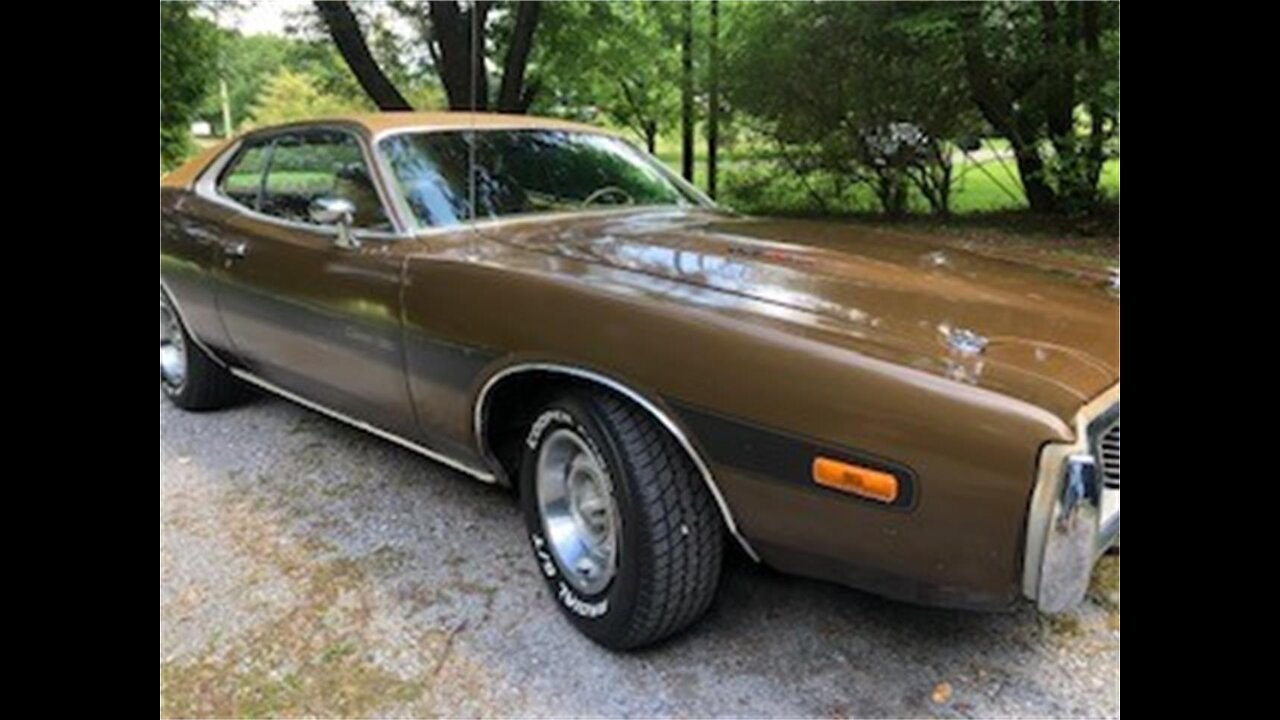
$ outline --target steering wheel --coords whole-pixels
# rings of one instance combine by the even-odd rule
[[[581,206],[586,207],[591,205],[598,199],[611,195],[621,196],[624,200],[622,204],[627,205],[634,204],[634,197],[622,188],[615,186],[604,186],[592,192],[582,201]]]

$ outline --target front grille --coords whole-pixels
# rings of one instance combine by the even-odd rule
[[[1120,424],[1118,418],[1115,423],[1101,434],[1098,441],[1098,458],[1104,477],[1105,482],[1108,487],[1119,489],[1120,483]]]

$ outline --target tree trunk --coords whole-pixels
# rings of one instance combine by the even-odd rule
[[[525,87],[524,79],[533,38],[542,4],[538,2],[520,2],[516,14],[516,22],[505,61],[499,93],[497,109],[501,112],[524,113],[533,99],[535,86]]]
[[[346,2],[326,2],[316,1],[315,7],[326,25],[340,53],[363,89],[381,111],[406,111],[414,109],[384,74],[369,50],[356,18]]]
[[[1058,195],[1047,181],[1043,161],[1036,147],[1019,146],[1014,149],[1019,174],[1029,206],[1036,212],[1051,213],[1058,211]]]
[[[1105,139],[1103,109],[1102,104],[1097,100],[1099,95],[1096,86],[1102,81],[1093,75],[1097,72],[1096,60],[1091,57],[1087,60],[1087,74],[1086,81],[1091,87],[1088,109],[1090,116],[1089,157],[1091,164],[1089,168],[1089,176],[1093,187],[1097,188],[1105,158],[1103,147]],[[1083,45],[1086,56],[1095,56],[1100,54],[1100,8],[1089,3],[1082,10],[1082,23]]]
[[[483,111],[487,109],[488,93],[487,76],[482,55],[473,52],[474,47],[484,47],[482,29],[491,3],[481,0],[472,4],[469,10],[463,11],[455,0],[432,0],[428,6],[434,39],[439,49],[433,55],[451,110]]]
[[[719,108],[718,63],[718,0],[710,0],[710,20],[708,40],[709,50],[709,70],[707,144],[707,192],[714,200],[717,190],[717,163]]]
[[[1057,207],[1057,198],[1052,186],[1046,181],[1044,164],[1039,154],[1034,131],[1024,114],[1020,112],[1014,93],[999,75],[986,54],[980,38],[981,7],[975,5],[967,8],[961,16],[961,33],[966,77],[972,97],[982,116],[997,132],[1008,140],[1014,151],[1020,177],[1028,203],[1033,210],[1040,212],[1052,212]]]
[[[686,2],[683,6],[683,26],[681,52],[682,59],[682,176],[690,182],[694,181],[694,113],[692,48],[693,40],[693,23],[692,2]]]
[[[656,140],[657,132],[656,123],[646,123],[644,130],[645,139],[647,152],[652,156],[656,151]]]

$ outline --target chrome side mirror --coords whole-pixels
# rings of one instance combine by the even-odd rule
[[[345,198],[335,197],[320,197],[312,201],[308,210],[311,220],[317,224],[326,225],[337,225],[338,233],[335,243],[338,247],[353,248],[358,246],[350,232],[356,207],[353,202]]]

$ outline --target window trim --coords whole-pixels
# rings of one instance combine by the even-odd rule
[[[222,173],[240,153],[247,143],[261,141],[269,142],[269,151],[260,179],[258,204],[260,204],[276,140],[280,137],[315,130],[340,132],[355,139],[371,175],[382,211],[395,228],[392,232],[353,227],[350,234],[358,239],[401,240],[413,237],[414,233],[406,230],[398,205],[388,201],[388,192],[381,177],[383,169],[374,156],[361,133],[348,126],[326,123],[303,123],[270,128],[251,132],[237,139],[202,173],[195,185],[196,194],[207,200],[229,208],[250,219],[292,229],[297,229],[336,237],[339,229],[334,226],[297,222],[264,213],[256,208],[250,208],[222,193],[219,184]]]

